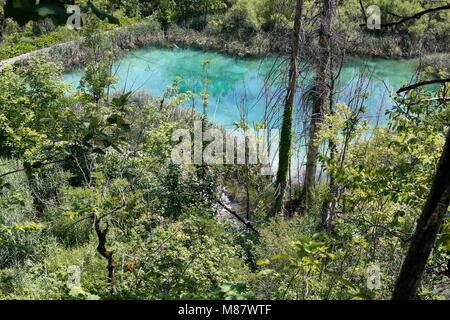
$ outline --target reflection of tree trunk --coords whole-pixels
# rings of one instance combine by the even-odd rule
[[[289,167],[291,153],[292,139],[292,124],[294,101],[296,88],[299,42],[301,19],[303,4],[303,0],[297,0],[295,20],[294,25],[294,29],[292,37],[292,48],[289,75],[289,81],[287,89],[281,132],[279,151],[279,165],[275,185],[277,189],[272,215],[281,212],[286,187],[286,183]]]
[[[316,66],[316,74],[313,82],[313,86],[311,91],[312,101],[312,109],[309,134],[309,138],[307,152],[307,159],[305,171],[305,175],[303,189],[303,209],[306,211],[310,204],[312,187],[314,186],[317,164],[316,154],[317,155],[319,146],[315,142],[316,136],[323,119],[325,101],[327,101],[330,91],[327,83],[331,70],[331,57],[332,53],[330,48],[331,42],[331,23],[333,8],[333,0],[324,0],[321,12],[321,24],[319,32],[319,43]]]
[[[397,300],[415,299],[420,281],[428,258],[435,242],[440,225],[449,205],[450,199],[450,131],[448,131],[444,148],[443,153],[439,161],[438,167],[434,177],[430,192],[417,225],[416,230],[396,283],[392,299]]]

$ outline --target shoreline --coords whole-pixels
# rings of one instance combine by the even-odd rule
[[[236,41],[229,41],[222,37],[207,34],[191,29],[186,29],[173,25],[166,31],[161,30],[157,22],[151,20],[136,23],[97,34],[94,36],[110,36],[106,43],[105,51],[111,50],[116,56],[129,50],[144,49],[149,47],[162,48],[188,48],[215,52],[237,58],[255,59],[273,55],[288,54],[286,43],[281,42],[273,42],[268,38],[262,39],[260,43],[252,44]],[[4,66],[27,60],[31,55],[40,54],[46,55],[51,61],[62,63],[65,72],[83,68],[87,64],[86,49],[82,46],[85,38],[81,36],[77,39],[40,49],[0,61],[0,69]],[[397,55],[375,54],[369,50],[362,49],[356,45],[359,49],[346,51],[349,56],[386,59],[387,60],[419,58],[418,56],[401,54]],[[431,56],[436,53],[426,53]]]

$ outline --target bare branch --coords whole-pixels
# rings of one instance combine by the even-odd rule
[[[359,0],[359,2],[362,12],[364,19],[364,21],[367,21],[367,17],[364,6],[362,2],[362,0]]]
[[[450,78],[445,78],[447,79],[438,79],[427,81],[420,82],[412,85],[408,86],[402,88],[397,91],[397,94],[407,91],[423,86],[433,84],[450,82]]]
[[[379,25],[382,27],[390,27],[398,25],[413,19],[419,19],[424,15],[433,12],[450,9],[450,5],[446,5],[438,7],[427,9],[408,17],[404,17],[401,19],[395,22],[387,23]],[[365,17],[365,19],[366,23],[361,24],[358,26],[363,27],[367,26],[367,18]],[[365,16],[365,13],[363,10],[363,15]],[[390,13],[388,14],[395,15],[391,13]]]
[[[251,222],[244,219],[239,216],[236,211],[233,210],[224,204],[219,200],[218,199],[217,203],[234,216],[241,222],[245,225],[250,229],[256,233],[258,234],[260,233],[256,230]]]

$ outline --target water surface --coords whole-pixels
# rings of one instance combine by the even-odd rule
[[[266,75],[273,65],[275,58],[241,59],[213,52],[190,49],[145,48],[133,51],[126,54],[115,63],[114,70],[121,81],[116,85],[117,89],[128,91],[142,89],[148,91],[156,96],[162,95],[167,87],[171,85],[176,77],[181,77],[180,92],[190,91],[200,92],[203,80],[206,76],[213,81],[209,85],[209,100],[208,113],[209,119],[228,128],[233,127],[233,122],[241,119],[239,110],[244,103],[248,111],[248,122],[262,121],[266,104],[262,94]],[[410,81],[414,73],[414,64],[412,60],[399,59],[392,60],[376,58],[368,58],[348,57],[344,66],[337,87],[342,89],[341,95],[337,99],[347,102],[348,96],[355,84],[355,77],[364,64],[367,68],[371,79],[368,89],[370,96],[365,102],[369,118],[374,119],[377,114],[383,114],[383,110],[391,106],[390,93],[402,86],[402,82]],[[73,72],[65,75],[65,82],[71,82],[76,86],[81,76],[81,72]],[[207,59],[211,61],[206,74],[202,67],[202,61]],[[201,99],[197,97],[197,109],[202,112]]]

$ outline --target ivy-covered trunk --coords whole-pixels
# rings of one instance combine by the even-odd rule
[[[439,162],[437,170],[435,174],[430,192],[418,222],[416,230],[396,283],[392,299],[395,300],[411,300],[416,298],[417,294],[417,290],[428,258],[435,242],[440,225],[449,205],[450,196],[450,132],[448,130],[444,150]]]
[[[301,18],[303,5],[303,0],[297,0],[296,9],[296,13],[292,38],[292,48],[289,75],[289,81],[287,91],[283,116],[279,149],[279,165],[276,180],[276,190],[274,208],[273,206],[272,215],[279,213],[282,209],[284,194],[285,194],[287,177],[288,173],[291,154],[292,138],[292,126],[294,102],[297,79],[298,53],[299,50]]]

